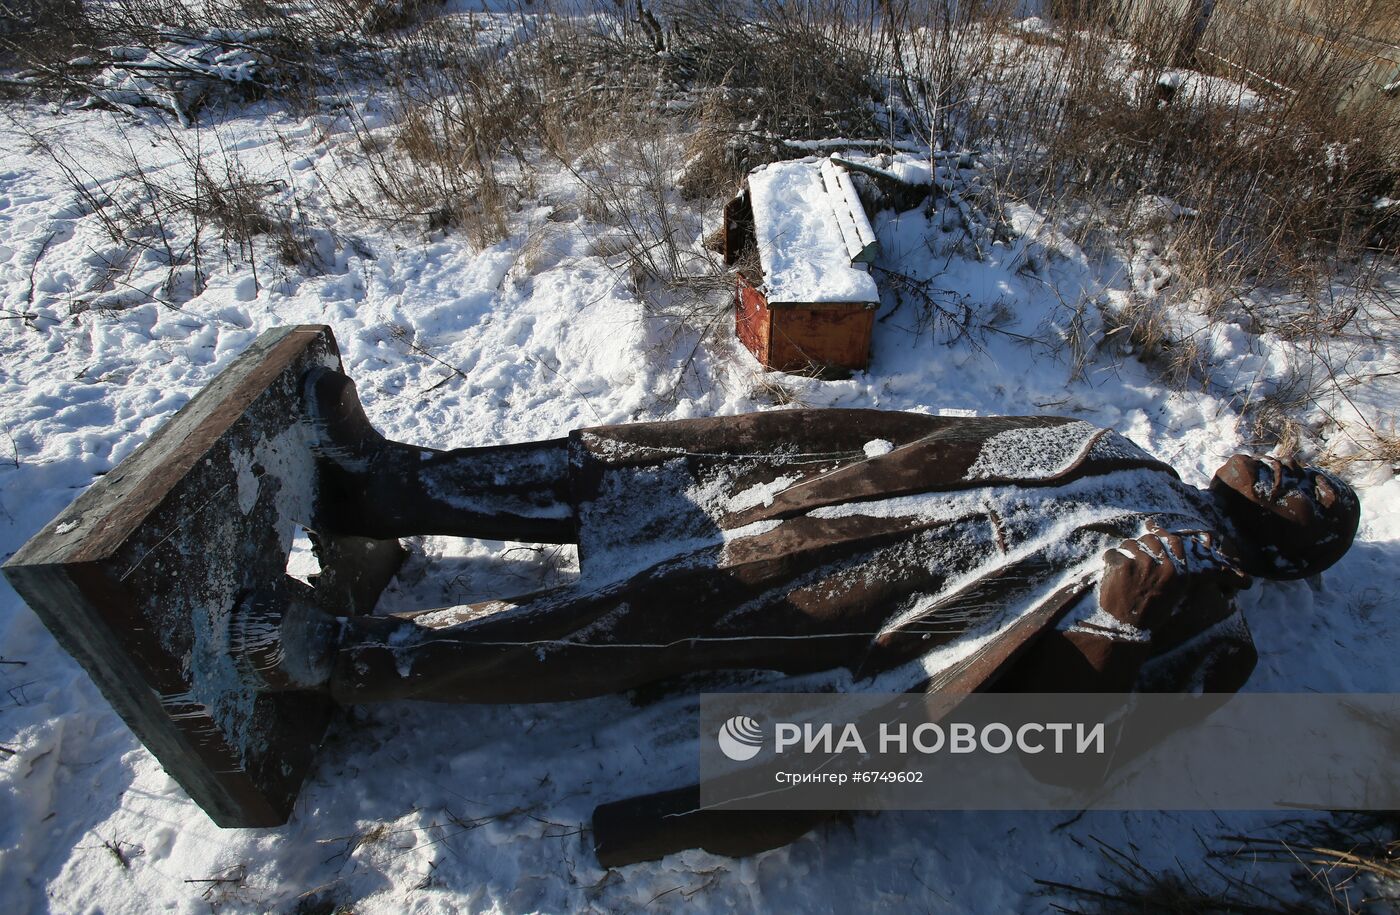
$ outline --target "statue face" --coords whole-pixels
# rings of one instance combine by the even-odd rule
[[[1350,486],[1332,474],[1288,460],[1237,454],[1218,470],[1209,488],[1239,533],[1238,551],[1246,572],[1272,579],[1295,579],[1315,574],[1333,565],[1349,548],[1359,522],[1359,501]]]

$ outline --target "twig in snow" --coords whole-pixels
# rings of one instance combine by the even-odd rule
[[[184,883],[217,884],[241,883],[244,878],[240,875],[233,876],[202,878],[185,878]],[[236,867],[241,868],[242,864]]]
[[[965,337],[971,346],[979,352],[983,352],[982,348],[971,335],[974,309],[967,299],[953,290],[934,287],[931,280],[920,279],[905,273],[872,264],[872,268],[884,276],[895,293],[897,301],[906,293],[913,296],[919,304],[921,331],[925,326],[933,331],[936,340],[941,327],[948,336],[946,341],[950,343]],[[935,294],[950,296],[956,311],[935,298]]]
[[[400,325],[395,324],[388,327],[390,335],[401,342],[414,352],[446,368],[456,376],[464,380],[469,380],[468,376],[460,369],[433,354],[410,339],[408,329]],[[447,380],[443,379],[427,390],[431,392]]]
[[[1109,869],[1099,875],[1102,889],[1053,880],[1035,879],[1035,884],[1052,893],[1069,897],[1092,908],[1069,907],[1052,903],[1051,910],[1069,913],[1101,912],[1229,912],[1238,915],[1285,915],[1309,910],[1301,907],[1289,907],[1261,887],[1212,871],[1225,882],[1223,886],[1202,886],[1190,871],[1178,862],[1177,869],[1157,872],[1143,865],[1136,856],[1112,847],[1096,837],[1092,837]]]
[[[581,391],[574,382],[560,374],[558,370],[550,366],[542,360],[538,360],[526,354],[522,354],[527,361],[543,366],[558,378],[568,384],[578,394],[600,425],[605,423],[592,405],[586,394]]]
[[[19,311],[7,308],[0,308],[0,320],[20,320],[33,330],[38,328],[34,323],[40,316],[37,312]]]
[[[116,840],[104,840],[102,844],[112,855],[123,869],[129,870],[131,866],[130,860],[127,854],[121,850],[121,845],[126,844]]]
[[[188,884],[205,884],[206,888],[202,894],[202,898],[209,900],[214,892],[221,886],[228,885],[241,885],[246,877],[246,865],[240,863],[227,870],[223,875],[205,878],[187,878],[183,881]]]
[[[676,885],[653,896],[646,904],[648,906],[660,899],[683,888],[681,885]]]
[[[569,831],[562,833],[551,834],[546,832],[542,838],[563,838],[581,834],[585,831],[583,826],[572,827],[568,824],[559,823],[536,815],[526,810],[519,811],[525,816],[530,819],[545,825]]]
[[[24,690],[28,685],[32,685],[38,681],[30,680],[9,688],[7,692],[15,707],[21,707],[28,704],[28,700],[27,695]]]
[[[1087,811],[1087,808],[1079,811],[1072,817],[1058,823],[1050,829],[1051,833],[1060,831],[1072,825],[1082,819]]]
[[[37,265],[41,261],[58,232],[56,230],[49,233],[31,263],[28,278],[28,286],[25,298],[25,304],[33,304],[33,298]]]

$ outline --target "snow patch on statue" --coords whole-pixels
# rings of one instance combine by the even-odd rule
[[[1086,459],[1107,460],[1152,460],[1151,456],[1122,436],[1084,421],[1073,421],[1060,425],[1009,429],[990,436],[982,446],[981,452],[963,477],[968,481],[1002,479],[1028,481],[1051,480],[1067,474]]]
[[[718,486],[711,493],[696,485],[683,457],[648,466],[631,468],[625,473],[613,473],[603,476],[596,497],[578,506],[581,554],[584,578],[600,583],[623,578],[658,563],[707,546],[717,546],[723,541],[715,519],[719,513],[706,507],[721,495]]]
[[[192,641],[187,658],[191,683],[187,691],[160,697],[173,716],[183,709],[186,715],[208,714],[228,741],[241,752],[240,765],[264,751],[265,736],[253,732],[257,693],[251,689],[229,652],[228,616],[233,608],[225,597],[243,591],[251,561],[219,562],[188,562],[182,572],[191,577],[187,589],[189,609],[171,608],[189,619]],[[234,473],[230,481],[241,515],[263,518],[275,529],[277,542],[284,555],[290,551],[300,523],[310,520],[315,492],[315,470],[303,425],[295,423],[270,436],[260,432],[252,445],[232,446],[228,458]],[[229,544],[183,543],[178,546],[186,556],[205,551],[238,553],[240,549],[252,549],[251,545],[231,543],[238,537],[235,526],[219,533]]]
[[[737,513],[760,505],[767,507],[772,505],[776,495],[798,482],[798,477],[785,475],[776,478],[770,482],[751,486],[737,493],[726,501],[725,510],[730,513]]]
[[[235,471],[236,494],[239,511],[244,515],[248,515],[253,509],[256,503],[259,486],[257,476],[253,469],[254,462],[252,456],[244,452],[235,451],[230,454],[230,459]]]
[[[554,469],[555,459],[547,454],[514,453],[479,459],[477,466],[483,470],[480,478],[463,478],[460,465],[452,461],[444,461],[424,467],[419,477],[423,490],[436,500],[467,513],[489,516],[495,513],[506,512],[525,518],[548,519],[562,519],[570,516],[570,507],[554,499],[546,492],[514,494],[500,488],[509,486],[512,480],[523,476],[535,479],[547,477]],[[419,459],[426,463],[440,456],[435,452],[424,452]]]
[[[1052,479],[1067,472],[1085,456],[1093,443],[1104,431],[1088,422],[1074,421],[1063,425],[1009,429],[992,435],[983,443],[981,452],[965,474],[966,480],[1003,479],[1033,480]]]

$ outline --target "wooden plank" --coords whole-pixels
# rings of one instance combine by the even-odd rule
[[[868,366],[875,313],[873,308],[863,303],[842,303],[770,309],[771,325],[767,367],[782,371],[791,371],[832,366],[850,369],[862,369]]]
[[[284,567],[296,524],[315,529],[317,472],[302,420],[302,378],[312,366],[341,367],[329,327],[310,325],[270,329],[137,450],[31,539],[3,568],[7,578],[70,654],[82,664],[109,702],[189,795],[221,826],[270,826],[285,822],[332,710],[327,699],[306,693],[258,694],[244,686],[227,654],[226,621],[233,605],[253,589],[276,592],[288,586]],[[322,551],[322,568],[363,608],[384,584],[396,543],[351,552],[375,554],[374,573],[366,577],[341,568],[346,551]]]
[[[751,205],[747,191],[743,191],[726,203],[723,211],[722,244],[725,266],[733,266],[746,257],[756,258],[756,242],[754,230],[754,219]]]
[[[769,367],[772,313],[762,293],[741,276],[737,282],[735,296],[736,318],[736,335],[762,365]]]
[[[878,245],[863,205],[848,172],[834,164],[833,158],[829,157],[822,161],[821,170],[824,186],[852,263],[872,263],[878,252]]]

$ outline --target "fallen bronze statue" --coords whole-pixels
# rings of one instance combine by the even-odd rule
[[[1257,656],[1233,596],[1255,577],[1297,579],[1330,567],[1349,549],[1360,515],[1354,491],[1329,473],[1270,458],[1231,457],[1203,492],[1114,431],[1055,416],[965,418],[867,410],[802,410],[589,428],[549,441],[441,451],[385,440],[367,421],[326,326],[270,329],[134,454],[100,479],[6,563],[6,576],[169,772],[220,826],[271,826],[285,822],[335,705],[399,699],[478,703],[558,702],[610,694],[715,671],[832,672],[837,687],[850,690],[1235,691],[1247,680]],[[526,597],[384,616],[371,611],[404,555],[397,538],[415,533],[578,545],[581,575],[574,585]],[[701,810],[693,786],[604,804],[595,811],[593,835],[600,861],[613,866],[695,846],[735,856],[787,843],[828,815]],[[929,651],[974,630],[996,635],[953,669],[928,669]],[[309,530],[321,570],[310,586],[285,574],[296,525]]]

